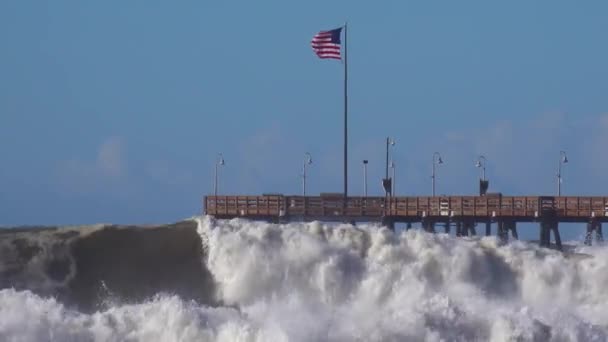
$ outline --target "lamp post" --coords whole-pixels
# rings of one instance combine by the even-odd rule
[[[386,173],[385,178],[388,182],[389,176],[389,170],[388,172],[389,166],[389,146],[394,146],[395,144],[395,142],[393,138],[387,137],[386,140]],[[388,190],[390,189],[385,189],[385,195],[389,196],[388,195]]]
[[[367,168],[368,160],[363,160],[363,169],[364,183],[363,182],[364,189],[364,195],[366,198],[368,194],[367,187]]]
[[[432,195],[434,198],[435,194],[435,177],[436,179],[435,168],[436,164],[438,165],[443,163],[443,162],[439,153],[438,152],[434,152],[433,156],[432,165],[432,177],[431,175],[432,181]]]
[[[306,166],[312,164],[312,159],[310,153],[306,152],[305,154],[305,158],[303,164],[302,184],[303,190],[303,196],[306,196]]]
[[[564,164],[568,163],[566,152],[562,151],[560,151],[560,157],[558,165],[557,176],[557,178],[558,196],[561,196],[561,185],[562,181],[561,170],[562,164]]]
[[[217,159],[215,163],[215,168],[214,187],[214,196],[217,196],[218,192],[218,167],[220,166],[224,166],[225,164],[225,162],[222,153],[218,153]]]
[[[481,180],[486,180],[486,164],[487,160],[484,155],[480,155],[477,160],[475,166],[482,169],[482,175]]]
[[[396,170],[396,166],[394,162],[395,161],[391,161],[390,163],[390,167],[392,170],[392,183],[391,181],[392,187],[391,192],[392,196],[395,196],[395,185],[396,181],[395,180],[396,175],[395,168]]]

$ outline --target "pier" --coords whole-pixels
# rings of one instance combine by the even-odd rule
[[[441,227],[447,234],[454,228],[457,236],[477,235],[477,225],[483,226],[485,235],[491,235],[492,223],[496,225],[497,234],[501,240],[507,241],[509,237],[518,238],[517,223],[539,223],[539,245],[547,247],[551,246],[551,235],[553,235],[553,242],[558,249],[563,248],[559,231],[559,223],[587,223],[587,233],[585,243],[590,245],[594,239],[599,242],[603,240],[602,223],[608,222],[608,197],[570,196],[514,196],[492,195],[470,196],[366,197],[352,197],[344,198],[342,194],[322,194],[318,196],[289,196],[278,194],[270,194],[259,196],[205,196],[204,201],[204,213],[220,219],[241,218],[281,223],[294,221],[365,222],[378,222],[394,230],[395,223],[405,223],[409,229],[413,223],[419,223],[427,232],[435,232]]]

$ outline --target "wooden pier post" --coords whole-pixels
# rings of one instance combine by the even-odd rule
[[[510,228],[512,237],[517,240],[518,240],[518,238],[517,223],[514,221],[512,221],[509,228]]]
[[[593,221],[591,221],[586,224],[587,226],[585,239],[584,244],[590,246],[592,245],[592,236],[594,228]]]
[[[555,243],[557,247],[558,250],[562,251],[562,246],[561,239],[558,227],[558,223],[556,220],[552,226],[552,227]]]
[[[469,236],[475,236],[477,235],[475,225],[476,224],[472,221],[467,221],[465,230],[466,229]]]
[[[459,220],[455,222],[456,226],[456,236],[458,237],[465,236],[466,234],[464,230],[464,226],[463,222]]]
[[[550,238],[551,230],[553,233],[555,242],[557,249],[562,250],[561,237],[558,228],[558,220],[553,219],[542,220],[540,226],[540,239],[539,243],[541,247],[549,248],[551,243]]]
[[[384,216],[382,219],[382,225],[387,227],[388,228],[393,231],[395,231],[395,221],[392,219],[388,217]]]
[[[444,233],[449,234],[451,233],[451,224],[448,220],[448,222],[444,222],[442,223],[444,227]]]
[[[585,245],[592,245],[593,235],[594,230],[595,232],[596,238],[596,242],[600,243],[603,242],[602,223],[599,221],[594,219],[594,220],[589,221],[587,224],[587,231],[585,239]]]
[[[498,229],[497,230],[497,235],[501,243],[507,243],[509,239],[507,227],[507,223],[505,221],[501,220],[497,222]]]
[[[422,221],[423,229],[427,232],[431,233],[435,233],[435,222],[429,219],[427,219]]]
[[[505,239],[508,240],[509,238],[509,232],[511,232],[511,237],[517,240],[518,239],[518,235],[517,231],[516,222],[512,220],[505,220],[503,224],[503,229],[502,233],[505,235]]]
[[[549,247],[550,243],[550,225],[548,221],[544,220],[540,222],[540,228],[539,245],[542,247]]]

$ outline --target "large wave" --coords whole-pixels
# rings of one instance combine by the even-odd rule
[[[203,249],[195,221],[186,221],[175,224],[158,226],[126,226],[102,225],[71,227],[46,227],[42,229],[0,229],[0,288],[28,289],[41,296],[52,296],[69,307],[85,312],[92,312],[104,308],[108,302],[133,303],[141,302],[163,292],[179,295],[183,299],[209,304],[213,303],[214,283],[204,264]]]
[[[81,233],[69,243],[71,249],[63,254],[74,266],[64,268],[52,287],[74,289],[73,283],[82,276],[92,284],[83,287],[116,289],[124,295],[105,296],[105,305],[84,309],[51,291],[39,289],[50,286],[38,276],[45,272],[30,261],[30,271],[13,271],[11,281],[5,281],[7,266],[3,263],[3,286],[20,283],[15,289],[0,290],[0,336],[7,340],[32,341],[111,341],[118,340],[139,341],[473,341],[604,341],[608,339],[608,250],[602,247],[579,247],[577,251],[585,254],[565,254],[523,242],[513,242],[502,247],[494,237],[456,238],[443,234],[431,234],[414,230],[398,233],[374,225],[330,225],[317,222],[280,225],[242,220],[216,221],[206,216],[189,223],[150,230],[130,228],[132,250],[121,258],[107,256],[104,247],[117,253],[118,238],[97,239]],[[183,259],[177,258],[163,264],[162,255],[181,250],[187,240],[199,245]],[[80,276],[83,255],[93,259],[87,259],[91,274]],[[192,272],[205,281],[189,283],[181,272]],[[198,270],[177,271],[183,263],[197,264],[190,259],[198,260]],[[179,277],[173,282],[164,281],[149,287],[153,277]],[[137,297],[124,296],[125,289],[147,288]],[[137,251],[138,239],[147,240],[151,250]],[[124,258],[140,258],[155,253],[157,259],[132,261]],[[107,227],[93,230],[101,234],[116,235],[118,228],[105,233]],[[125,263],[114,277],[111,264]],[[180,229],[185,240],[169,236]],[[78,240],[85,252],[75,253]],[[138,272],[149,275],[148,279],[137,279]],[[151,231],[156,231],[157,238],[144,237]],[[168,241],[165,250],[157,241]],[[83,245],[83,235],[90,239]],[[114,279],[110,286],[105,279]]]

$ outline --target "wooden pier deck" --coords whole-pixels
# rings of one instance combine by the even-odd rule
[[[399,222],[410,224],[419,221],[427,231],[435,231],[435,225],[443,225],[448,230],[452,225],[456,227],[457,234],[464,235],[474,232],[477,224],[486,224],[486,234],[489,234],[491,224],[496,223],[498,227],[498,234],[504,237],[510,231],[517,238],[516,223],[521,222],[540,222],[540,238],[541,244],[549,245],[549,232],[553,231],[556,243],[561,247],[558,228],[559,222],[574,222],[587,223],[589,244],[592,232],[596,232],[598,240],[602,239],[601,224],[608,221],[608,197],[592,196],[509,196],[495,195],[473,196],[460,196],[376,197],[343,197],[338,195],[304,196],[263,195],[261,196],[207,196],[204,200],[204,214],[226,219],[239,217],[256,220],[266,220],[274,222],[304,221],[381,222],[390,227]]]

